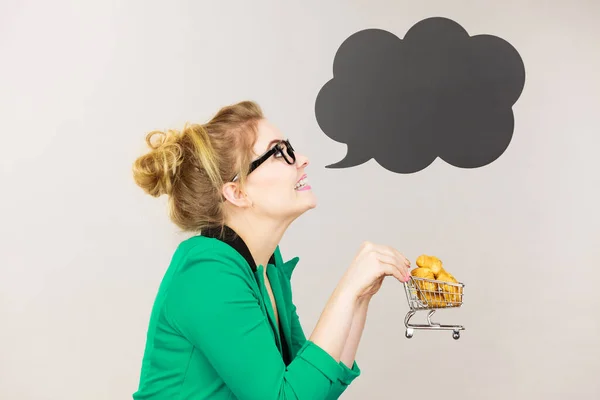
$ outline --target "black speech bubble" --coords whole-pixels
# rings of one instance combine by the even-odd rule
[[[521,57],[513,46],[503,39],[490,35],[471,36],[458,23],[446,18],[434,17],[417,22],[401,40],[392,33],[379,29],[368,29],[355,33],[344,41],[336,53],[333,66],[333,78],[324,85],[318,94],[315,104],[317,122],[325,134],[333,140],[348,144],[347,155],[340,161],[326,168],[345,168],[359,165],[373,158],[384,168],[397,173],[414,173],[426,168],[438,157],[452,165],[463,168],[476,168],[484,166],[498,159],[507,148],[513,136],[514,120],[512,108],[524,89],[525,71]]]

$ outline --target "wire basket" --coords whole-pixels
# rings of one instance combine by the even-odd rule
[[[406,338],[412,338],[415,329],[432,330],[452,330],[454,339],[460,339],[460,331],[466,329],[460,325],[444,325],[437,323],[431,321],[431,317],[438,309],[454,308],[461,307],[463,303],[463,294],[465,285],[462,283],[454,283],[411,276],[410,280],[404,283],[405,290],[408,303],[410,309],[405,318],[406,334]],[[416,324],[410,323],[410,319],[418,312],[416,311],[428,310],[427,320],[427,324]]]

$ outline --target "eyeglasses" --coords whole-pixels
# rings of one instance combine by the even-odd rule
[[[249,168],[248,173],[249,174],[257,168],[269,158],[273,155],[276,157],[281,157],[285,160],[287,164],[291,165],[295,163],[296,159],[295,153],[293,148],[287,139],[286,140],[282,140],[274,145],[271,149],[268,150],[262,155],[251,163]],[[236,175],[232,180],[233,183],[240,177],[237,173]]]

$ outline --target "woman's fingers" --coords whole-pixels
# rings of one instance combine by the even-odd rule
[[[410,260],[407,259],[401,252],[396,249],[392,247],[389,249],[401,259],[403,260],[404,264],[408,267],[412,266],[411,265]]]
[[[379,248],[375,250],[380,254],[392,257],[396,260],[395,264],[402,272],[408,276],[410,276],[410,272],[408,270],[410,267],[410,262],[398,251],[390,247],[382,246],[381,250]]]
[[[383,263],[382,261],[382,267],[386,273],[386,274],[391,275],[392,275],[401,282],[408,282],[410,278],[407,274],[405,274],[393,264]]]
[[[386,274],[395,276],[399,281],[404,282],[409,281],[410,275],[406,266],[399,265],[401,262],[398,257],[389,254],[377,252],[376,256],[380,262]]]
[[[411,264],[409,260],[399,251],[391,246],[380,245],[378,246],[377,246],[375,250],[379,252],[392,255],[399,258],[398,259],[409,268]]]

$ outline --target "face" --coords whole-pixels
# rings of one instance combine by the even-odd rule
[[[267,158],[248,175],[244,190],[252,204],[254,211],[271,218],[283,220],[293,220],[306,211],[316,206],[316,199],[308,182],[308,178],[305,170],[308,164],[308,158],[293,149],[295,160],[286,153],[285,157],[277,151]],[[286,139],[276,127],[265,119],[259,122],[257,139],[254,148],[254,161],[271,149],[282,140]],[[285,144],[282,144],[284,153],[286,151]]]

